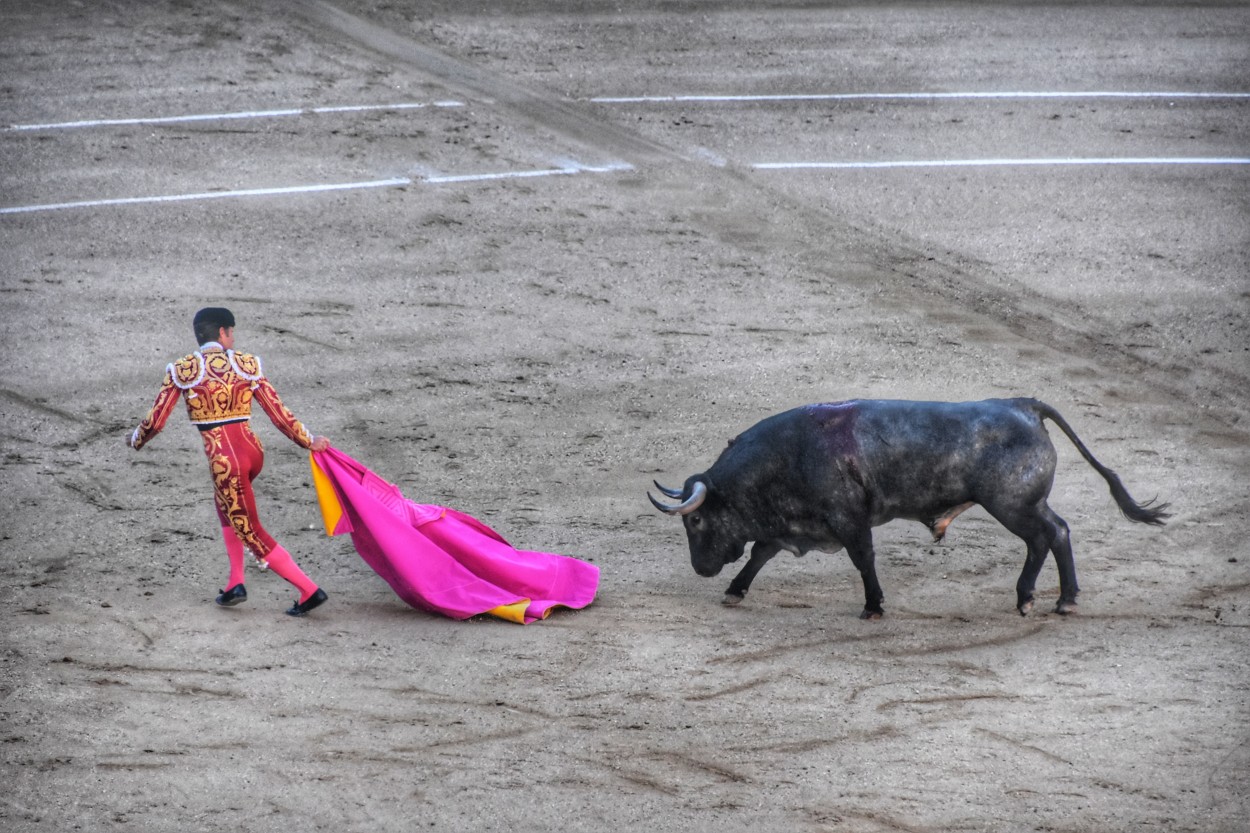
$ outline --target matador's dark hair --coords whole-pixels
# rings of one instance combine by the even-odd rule
[[[203,344],[217,339],[220,328],[231,328],[235,326],[235,319],[230,310],[222,307],[210,307],[199,310],[194,316],[193,323],[197,344]]]

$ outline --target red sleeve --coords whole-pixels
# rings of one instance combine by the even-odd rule
[[[174,384],[171,372],[167,370],[163,383],[152,408],[148,414],[135,430],[132,436],[131,446],[135,449],[139,449],[163,429],[179,398],[180,391]]]
[[[309,448],[312,444],[312,437],[303,425],[282,402],[276,391],[267,379],[261,378],[254,384],[253,397],[280,431],[299,446]]]

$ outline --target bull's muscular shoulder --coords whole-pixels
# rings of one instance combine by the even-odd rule
[[[798,409],[794,412],[806,427],[813,430],[820,445],[827,453],[836,456],[852,456],[857,450],[855,428],[860,412],[860,402],[856,401],[815,404]]]
[[[799,410],[807,413],[822,426],[837,429],[852,425],[860,410],[862,403],[858,400],[849,401],[813,404]]]

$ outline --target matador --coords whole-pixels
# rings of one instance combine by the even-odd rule
[[[129,445],[137,451],[162,430],[180,398],[184,399],[192,424],[199,430],[213,483],[215,501],[230,566],[228,581],[215,600],[222,607],[234,606],[248,599],[244,581],[245,550],[249,550],[262,569],[270,569],[299,589],[299,598],[285,613],[301,617],[324,602],[328,595],[299,568],[289,553],[263,527],[258,516],[252,484],[263,468],[264,454],[261,443],[250,427],[251,406],[255,401],[284,435],[303,448],[322,451],[330,446],[326,437],[314,437],[283,403],[263,371],[259,356],[234,351],[234,315],[226,308],[205,308],[196,313],[193,323],[199,349],[169,364],[160,390],[150,412],[129,437]]]

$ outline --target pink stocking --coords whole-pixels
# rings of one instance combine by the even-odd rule
[[[244,570],[245,562],[243,545],[231,526],[222,526],[222,533],[230,565],[230,570],[226,590],[230,590],[244,581]]]
[[[318,587],[296,564],[291,556],[282,546],[278,544],[264,559],[268,564],[269,568],[293,585],[300,591],[300,602],[305,601],[314,594]]]

